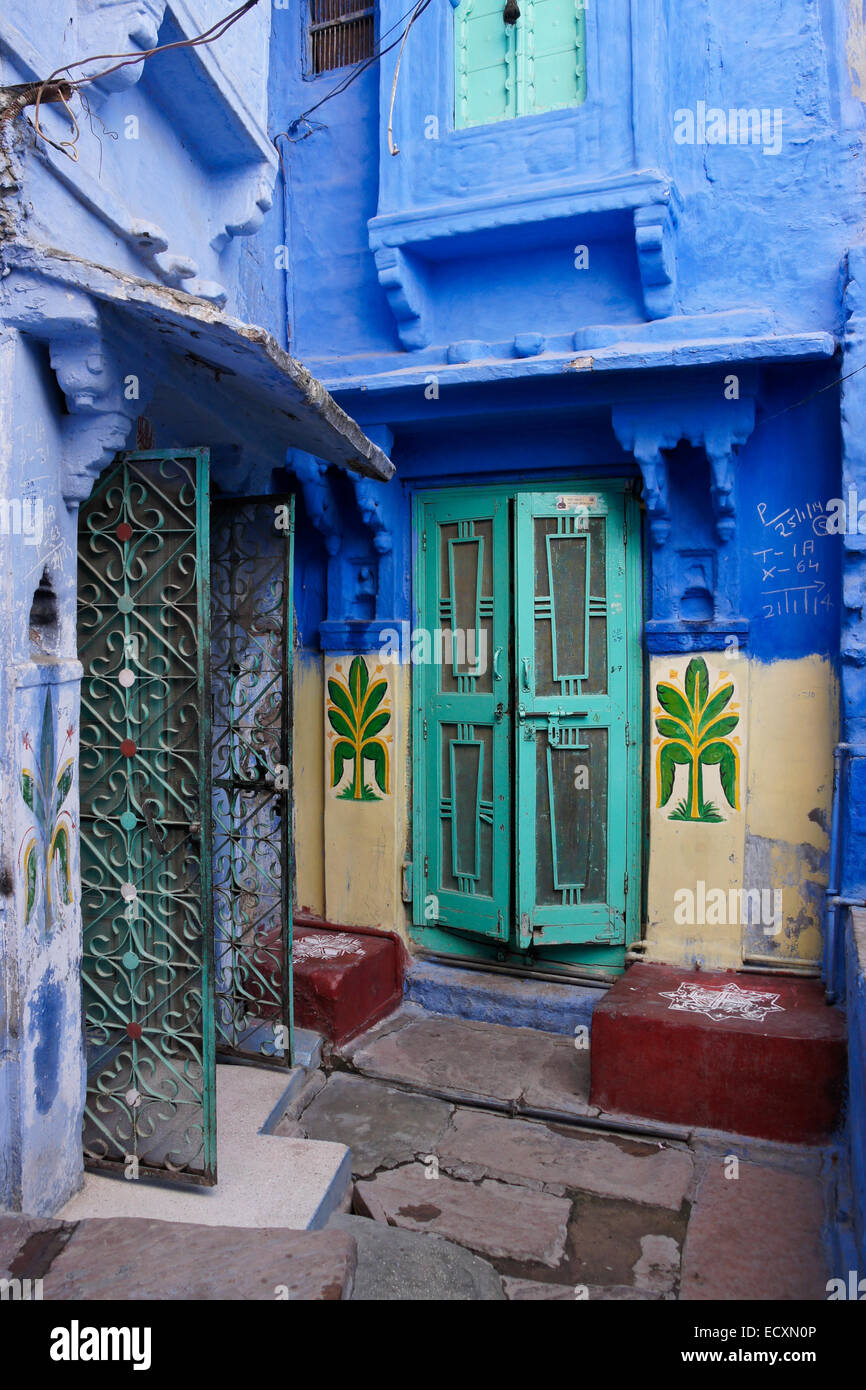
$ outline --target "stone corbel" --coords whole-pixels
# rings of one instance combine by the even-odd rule
[[[231,211],[220,231],[211,239],[210,246],[220,255],[233,238],[253,236],[261,229],[266,215],[272,208],[277,165],[264,164],[260,165],[259,176],[253,184],[249,173],[244,173],[237,211]]]
[[[67,402],[69,414],[63,421],[64,445],[61,467],[62,492],[68,507],[76,507],[89,496],[93,483],[105,466],[126,444],[135,421],[144,407],[140,380],[133,399],[127,399],[123,368],[107,349],[100,328],[92,328],[49,338],[50,362]]]
[[[382,489],[387,485],[353,472],[351,477],[359,510],[364,523],[371,532],[374,549],[381,556],[390,555],[393,549],[393,534],[381,504]],[[393,445],[393,432],[386,426],[368,426],[364,428],[369,438],[390,456]]]
[[[406,254],[400,247],[378,243],[371,235],[371,242],[379,281],[385,293],[397,323],[399,337],[403,346],[408,349],[420,349],[429,345],[431,336],[429,329],[422,320],[426,306],[426,297],[419,279],[411,268]]]
[[[668,463],[661,449],[675,447],[678,441],[673,432],[660,429],[642,430],[635,417],[615,408],[613,414],[614,429],[622,447],[633,454],[640,468],[643,482],[643,499],[647,512],[652,543],[657,548],[663,546],[669,538],[671,528]]]
[[[82,54],[129,54],[154,48],[158,41],[158,34],[166,9],[166,0],[80,0],[78,27],[79,48]],[[93,83],[94,90],[105,95],[133,87],[140,79],[144,65],[143,61],[125,66]],[[115,66],[115,61],[96,62],[92,70],[98,71]]]
[[[650,319],[658,319],[675,313],[677,309],[676,260],[675,234],[676,230],[676,212],[672,201],[638,207],[634,213],[635,242],[646,313]]]
[[[323,537],[327,554],[332,558],[338,554],[342,545],[342,526],[335,496],[327,477],[328,465],[305,451],[291,449],[287,451],[287,465],[296,475],[300,484],[306,508],[313,524]]]
[[[733,448],[714,449],[708,446],[707,451],[711,476],[711,497],[716,520],[716,530],[721,542],[727,542],[733,539],[736,531],[736,509],[734,495],[734,457]]]
[[[694,444],[703,444],[709,463],[711,479],[711,496],[719,539],[724,543],[734,539],[737,521],[734,486],[735,478],[736,449],[746,443],[755,427],[755,405],[753,397],[746,397],[737,402],[725,402],[721,414],[716,419],[704,424],[703,428],[686,436]]]
[[[634,446],[634,455],[640,467],[643,481],[643,496],[648,516],[652,543],[657,547],[664,545],[668,539],[671,528],[668,488],[668,463],[661,449],[646,441],[638,440]]]
[[[711,480],[711,497],[719,539],[726,543],[734,538],[736,531],[735,477],[736,449],[746,442],[755,427],[755,398],[748,396],[738,400],[694,399],[651,401],[613,409],[612,420],[614,430],[622,447],[632,452],[641,469],[644,485],[644,499],[650,520],[651,535],[655,546],[664,545],[670,533],[667,466],[662,450],[675,448],[682,439],[703,448],[709,461]]]
[[[66,401],[68,414],[62,419],[63,447],[60,464],[61,490],[68,507],[73,508],[89,496],[94,480],[119,449],[125,446],[135,421],[144,410],[149,396],[149,385],[140,372],[141,354],[107,341],[98,307],[86,293],[73,291],[24,272],[12,271],[2,283],[2,309],[4,321],[12,328],[47,345],[50,363]],[[135,367],[134,390],[130,377]]]

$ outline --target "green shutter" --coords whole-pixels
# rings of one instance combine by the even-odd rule
[[[585,0],[519,0],[520,15],[514,25],[504,23],[504,0],[462,0],[455,14],[456,128],[485,124],[512,117],[581,105],[586,95]]]

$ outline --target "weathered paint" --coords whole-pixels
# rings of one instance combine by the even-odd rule
[[[387,679],[392,718],[388,733],[390,794],[363,801],[338,795],[331,785],[331,759],[327,753],[319,770],[326,789],[324,801],[324,849],[325,915],[330,922],[348,926],[363,925],[390,929],[403,922],[402,885],[403,846],[407,835],[407,792],[408,670],[400,665],[386,666],[377,678]],[[326,657],[326,677],[348,673],[353,656],[328,653]],[[330,730],[327,715],[320,707],[319,720]],[[370,659],[371,674],[378,663]],[[304,735],[296,729],[296,740]]]
[[[273,200],[280,161],[268,131],[272,6],[261,2],[212,47],[179,49],[122,68],[87,88],[92,120],[81,111],[77,161],[33,134],[33,107],[3,119],[0,308],[0,799],[7,810],[0,832],[0,1206],[50,1213],[63,1203],[81,1180],[82,1044],[76,778],[43,823],[25,799],[21,779],[42,728],[47,690],[56,701],[55,750],[77,737],[80,678],[75,629],[77,511],[105,464],[124,448],[210,448],[213,489],[228,494],[286,491],[286,449],[297,445],[379,478],[392,472],[381,444],[373,442],[288,352],[283,270],[286,254],[282,199]],[[173,7],[160,0],[8,0],[0,17],[0,85],[39,81],[59,66],[100,53],[125,54],[194,35],[226,15],[224,0],[195,0]],[[45,919],[45,882],[53,877],[63,899],[62,849],[69,832],[72,900]],[[44,102],[39,119],[54,145],[71,134],[62,106]],[[39,586],[43,610],[56,603],[56,620],[31,635],[29,617]],[[9,520],[38,502],[40,525],[28,532]],[[273,207],[266,239],[259,236]]]
[[[293,820],[295,852],[296,898],[300,909],[321,917],[325,911],[324,851],[323,835],[325,784],[323,769],[326,765],[324,728],[322,718],[324,700],[323,659],[320,653],[303,647],[296,657],[293,681],[293,767],[294,801]]]

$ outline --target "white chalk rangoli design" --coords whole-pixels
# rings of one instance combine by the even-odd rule
[[[675,992],[660,992],[660,996],[670,1000],[669,1009],[703,1014],[714,1021],[735,1017],[740,1017],[750,1021],[763,1021],[768,1013],[786,1011],[777,1004],[778,994],[742,989],[734,983],[725,985],[721,988],[710,988],[692,983],[682,982]]]
[[[363,947],[356,939],[345,933],[324,933],[297,938],[293,945],[293,955],[295,960],[317,959],[322,960],[334,959],[342,955],[363,954]]]

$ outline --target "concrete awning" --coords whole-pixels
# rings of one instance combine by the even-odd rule
[[[231,317],[207,301],[178,290],[83,260],[64,251],[19,245],[3,248],[7,271],[63,287],[76,294],[85,294],[107,310],[104,317],[147,347],[147,342],[217,385],[229,408],[257,420],[263,434],[329,462],[381,481],[391,479],[395,468],[381,448],[368,439],[358,424],[339,407],[324,387],[265,330]],[[7,277],[5,289],[15,291]]]

